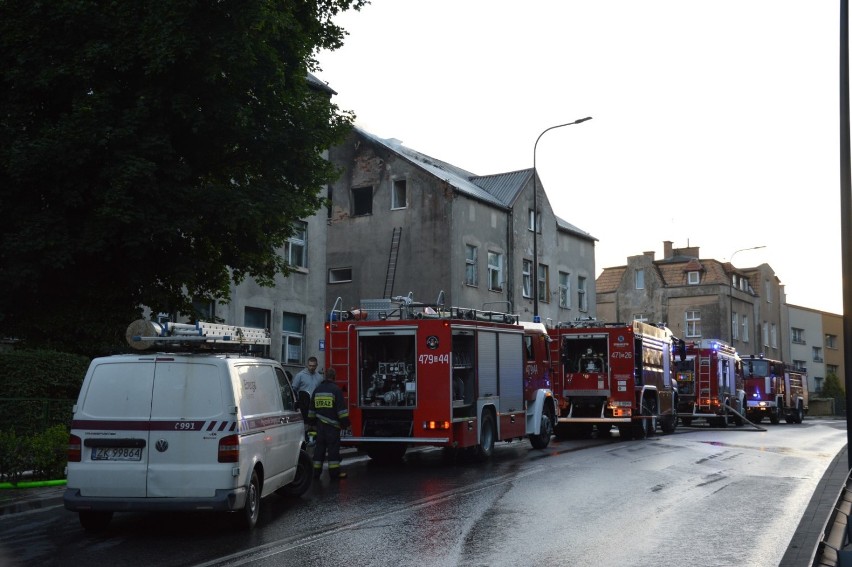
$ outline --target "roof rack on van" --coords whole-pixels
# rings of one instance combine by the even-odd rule
[[[206,350],[233,350],[252,345],[271,345],[270,332],[266,329],[228,325],[199,321],[193,324],[168,322],[160,323],[142,319],[131,322],[126,331],[126,340],[131,347],[137,350],[146,350],[157,347],[202,348]]]

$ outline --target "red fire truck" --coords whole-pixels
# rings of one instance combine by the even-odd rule
[[[743,359],[743,369],[747,406],[747,417],[751,422],[760,423],[764,416],[768,416],[772,424],[778,424],[782,416],[787,423],[802,423],[808,408],[808,384],[806,371],[786,364],[778,360],[766,359],[762,354],[757,357],[753,355]]]
[[[555,433],[559,438],[588,436],[596,425],[599,435],[608,435],[613,425],[617,426],[621,438],[644,438],[655,433],[658,420],[663,433],[672,433],[677,426],[676,393],[672,377],[673,338],[670,330],[636,321],[631,324],[603,322],[589,319],[559,324],[548,332],[552,338],[551,353],[555,363],[553,387],[558,409]]]
[[[387,461],[400,460],[409,446],[424,445],[466,450],[481,460],[491,456],[496,441],[508,441],[528,437],[534,448],[545,449],[552,435],[555,407],[550,387],[548,339],[544,325],[518,322],[518,315],[413,302],[410,295],[389,300],[362,300],[360,309],[342,310],[338,299],[326,325],[326,367],[336,368],[337,382],[347,398],[352,435],[343,435],[341,444],[360,447],[373,459]]]
[[[676,381],[678,392],[678,414],[684,426],[690,426],[695,419],[703,419],[712,427],[726,427],[732,417],[737,426],[743,425],[746,411],[741,362],[736,350],[725,342],[714,339],[684,342],[675,361]]]

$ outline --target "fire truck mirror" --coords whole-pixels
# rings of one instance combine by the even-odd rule
[[[684,340],[679,338],[678,343],[678,348],[677,346],[678,351],[681,361],[685,361],[686,359],[686,345]]]

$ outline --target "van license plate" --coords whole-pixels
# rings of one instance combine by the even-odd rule
[[[95,447],[92,452],[92,460],[128,461],[141,461],[142,448],[100,447]]]

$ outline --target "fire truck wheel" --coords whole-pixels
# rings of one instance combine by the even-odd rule
[[[735,426],[740,427],[742,427],[745,423],[744,419],[742,415],[737,413],[733,413],[733,410],[732,410],[734,422]]]
[[[552,417],[550,413],[546,411],[542,412],[539,434],[530,434],[529,439],[534,449],[544,449],[549,445],[552,434],[553,434]]]
[[[482,417],[480,431],[480,442],[475,449],[475,456],[477,460],[483,461],[488,459],[492,456],[494,448],[496,434],[494,420],[490,411],[484,410]]]
[[[670,434],[674,433],[677,427],[677,417],[673,410],[672,414],[662,417],[660,421],[660,426],[662,431],[666,434]]]
[[[801,402],[799,402],[795,415],[795,423],[800,424],[804,421],[804,413],[803,406]]]
[[[781,416],[781,409],[780,405],[777,405],[773,412],[769,416],[771,424],[775,425],[779,424]]]

